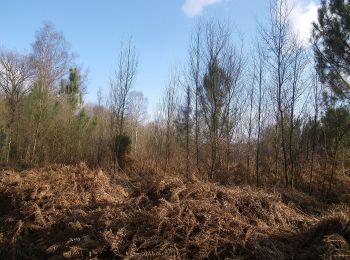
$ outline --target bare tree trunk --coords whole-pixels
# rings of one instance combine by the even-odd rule
[[[256,185],[259,186],[260,184],[259,176],[260,164],[260,156],[261,128],[261,123],[262,103],[262,94],[263,74],[263,59],[260,48],[258,45],[258,53],[259,57],[258,63],[259,61],[258,84],[258,123],[257,136],[257,140],[256,147],[257,145],[256,152]]]
[[[165,125],[166,129],[165,138],[165,166],[166,170],[168,169],[172,155],[172,142],[173,126],[174,122],[177,103],[177,94],[176,89],[178,86],[179,81],[177,73],[174,73],[171,77],[167,87],[166,87],[162,102],[162,108],[164,112],[165,110]]]
[[[199,120],[198,103],[198,95],[199,95],[197,86],[196,85],[196,89],[195,106],[195,141],[196,159],[196,168],[199,174],[200,171],[199,166],[199,145],[198,141],[199,137]]]
[[[258,132],[257,141],[256,158],[256,186],[258,186],[260,185],[260,181],[259,177],[260,173],[259,174],[260,168],[260,148],[261,130],[261,124],[260,120],[261,120],[260,112],[259,111],[258,120]]]
[[[292,189],[295,180],[294,179],[294,156],[293,143],[294,125],[294,112],[295,94],[295,87],[293,83],[292,95],[291,108],[290,123],[289,142],[289,151],[290,169],[290,183]]]
[[[186,136],[186,171],[189,178],[190,176],[190,127],[191,121],[190,123],[191,111],[191,91],[189,86],[187,86],[186,93],[186,102],[184,114],[185,118]]]
[[[33,162],[35,161],[35,157],[36,153],[37,145],[39,137],[39,130],[41,126],[42,115],[43,111],[43,101],[44,100],[40,99],[39,104],[39,118],[37,120],[35,128],[34,136],[33,141],[33,145],[31,157],[31,162]]]
[[[6,162],[7,163],[9,162],[10,158],[11,146],[12,148],[11,144],[12,146],[12,134],[10,129],[10,131],[8,145],[7,149]]]
[[[331,191],[333,180],[335,174],[337,161],[338,149],[339,140],[336,140],[336,143],[335,150],[334,154],[332,158],[331,173],[330,182],[329,180],[329,185],[327,193],[329,193]]]
[[[231,136],[227,135],[226,144],[226,170],[228,174],[230,170],[229,160],[230,158],[230,144],[231,142],[230,137]]]
[[[200,69],[200,43],[201,31],[201,27],[198,27],[197,32],[196,30],[194,42],[192,48],[193,48],[192,53],[192,77],[194,78],[195,88],[195,92],[194,90],[195,96],[195,147],[196,167],[198,174],[200,170],[199,167],[199,95],[200,81],[199,77]]]
[[[168,170],[170,157],[170,116],[168,112],[167,126],[166,129],[166,167],[165,165],[166,170]]]
[[[250,162],[251,144],[252,126],[252,122],[253,104],[253,93],[254,89],[253,85],[255,84],[252,84],[252,86],[250,96],[250,107],[249,118],[248,135],[247,160],[247,167],[249,171],[249,176],[251,171],[250,166]]]
[[[209,179],[213,179],[214,173],[215,167],[216,169],[217,152],[217,146],[216,139],[214,139],[213,141],[212,139],[211,150],[211,165],[209,175]]]
[[[190,151],[188,150],[190,150],[189,143],[189,126],[187,123],[186,130],[186,170],[189,177],[190,173],[190,160],[189,155]]]
[[[294,146],[293,138],[295,127],[295,117],[296,112],[295,109],[298,99],[299,93],[298,89],[299,83],[302,79],[303,73],[306,67],[305,62],[304,52],[302,47],[298,46],[299,42],[294,42],[292,48],[293,46],[293,56],[292,54],[293,59],[292,80],[291,84],[292,86],[292,93],[290,107],[290,116],[289,147],[289,153],[290,175],[290,185],[292,189],[295,184],[295,167],[296,159],[298,158],[298,154],[297,147]]]
[[[312,193],[312,186],[314,167],[314,161],[316,142],[317,125],[318,115],[318,78],[316,73],[315,80],[315,96],[314,94],[315,109],[313,125],[312,143],[311,154],[311,160],[310,173],[309,188],[309,192]]]
[[[288,167],[287,154],[286,147],[285,132],[283,120],[284,120],[283,113],[283,112],[280,113],[281,119],[280,117],[281,122],[281,126],[280,124],[281,130],[281,144],[282,148],[284,172],[285,182],[285,186],[288,187],[289,185]]]
[[[35,130],[33,141],[33,145],[32,152],[31,161],[34,162],[35,158],[36,151],[38,138],[39,136],[39,132],[40,122],[38,122],[38,123]]]
[[[276,124],[275,129],[276,133],[275,140],[275,184],[277,184],[279,176],[279,133],[278,124]]]

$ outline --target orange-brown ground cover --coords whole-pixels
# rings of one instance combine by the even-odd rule
[[[350,216],[348,208],[344,205],[331,208],[322,216],[310,213],[309,209],[315,201],[305,194],[289,192],[275,192],[271,193],[248,187],[225,187],[193,178],[189,179],[174,174],[166,173],[155,167],[141,167],[114,176],[100,170],[90,170],[84,163],[77,166],[63,166],[55,165],[42,168],[22,171],[8,170],[0,171],[0,259],[60,259],[64,258],[87,259],[149,258],[176,259],[208,258],[213,259],[229,258],[254,259],[316,259],[338,255],[350,255]]]

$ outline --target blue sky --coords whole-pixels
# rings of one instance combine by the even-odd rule
[[[180,68],[185,64],[187,56],[187,49],[191,33],[199,19],[208,17],[229,20],[235,31],[241,33],[247,46],[251,45],[256,29],[256,20],[262,21],[267,14],[269,1],[261,0],[102,0],[29,0],[25,1],[15,0],[0,0],[1,13],[0,18],[0,46],[19,51],[29,52],[36,32],[42,25],[43,21],[51,21],[71,45],[73,51],[78,55],[76,63],[89,70],[87,94],[85,98],[86,102],[95,102],[97,89],[101,88],[105,95],[108,94],[109,78],[117,57],[122,41],[127,41],[131,36],[136,47],[139,59],[139,65],[134,90],[142,91],[149,101],[149,114],[153,113],[172,69],[176,67]],[[310,21],[315,19],[318,1],[314,0],[295,0],[295,14],[292,22],[304,38],[308,33]]]

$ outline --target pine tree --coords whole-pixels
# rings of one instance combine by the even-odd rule
[[[225,123],[224,109],[225,107],[225,100],[228,94],[230,78],[228,74],[225,70],[221,65],[218,59],[214,58],[208,65],[207,71],[204,77],[203,83],[203,87],[201,89],[201,100],[202,110],[209,133],[209,137],[211,145],[211,169],[209,173],[209,177],[212,178],[215,169],[217,165],[217,158],[219,138],[222,130],[222,127]]]
[[[313,34],[313,39],[317,70],[320,76],[321,81],[327,85],[337,100],[348,100],[350,103],[350,36],[350,0],[331,0],[327,1],[323,0],[322,5],[319,10],[318,19],[318,23],[314,23]]]
[[[82,82],[80,73],[78,69],[76,68],[71,68],[69,71],[69,80],[67,84],[66,85],[64,80],[61,80],[60,87],[61,91],[60,92],[64,94],[68,97],[70,103],[73,109],[77,109],[82,103]]]

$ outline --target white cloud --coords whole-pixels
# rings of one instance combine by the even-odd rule
[[[208,6],[216,4],[221,2],[223,0],[186,0],[181,9],[187,16],[191,17],[199,15],[203,14],[202,13],[204,8]]]
[[[302,1],[298,0],[295,5],[295,7],[291,15],[291,23],[295,32],[297,33],[305,46],[309,45],[309,40],[311,36],[312,28],[312,23],[317,20],[319,4],[318,4],[314,1],[309,1],[308,5],[303,4]]]

